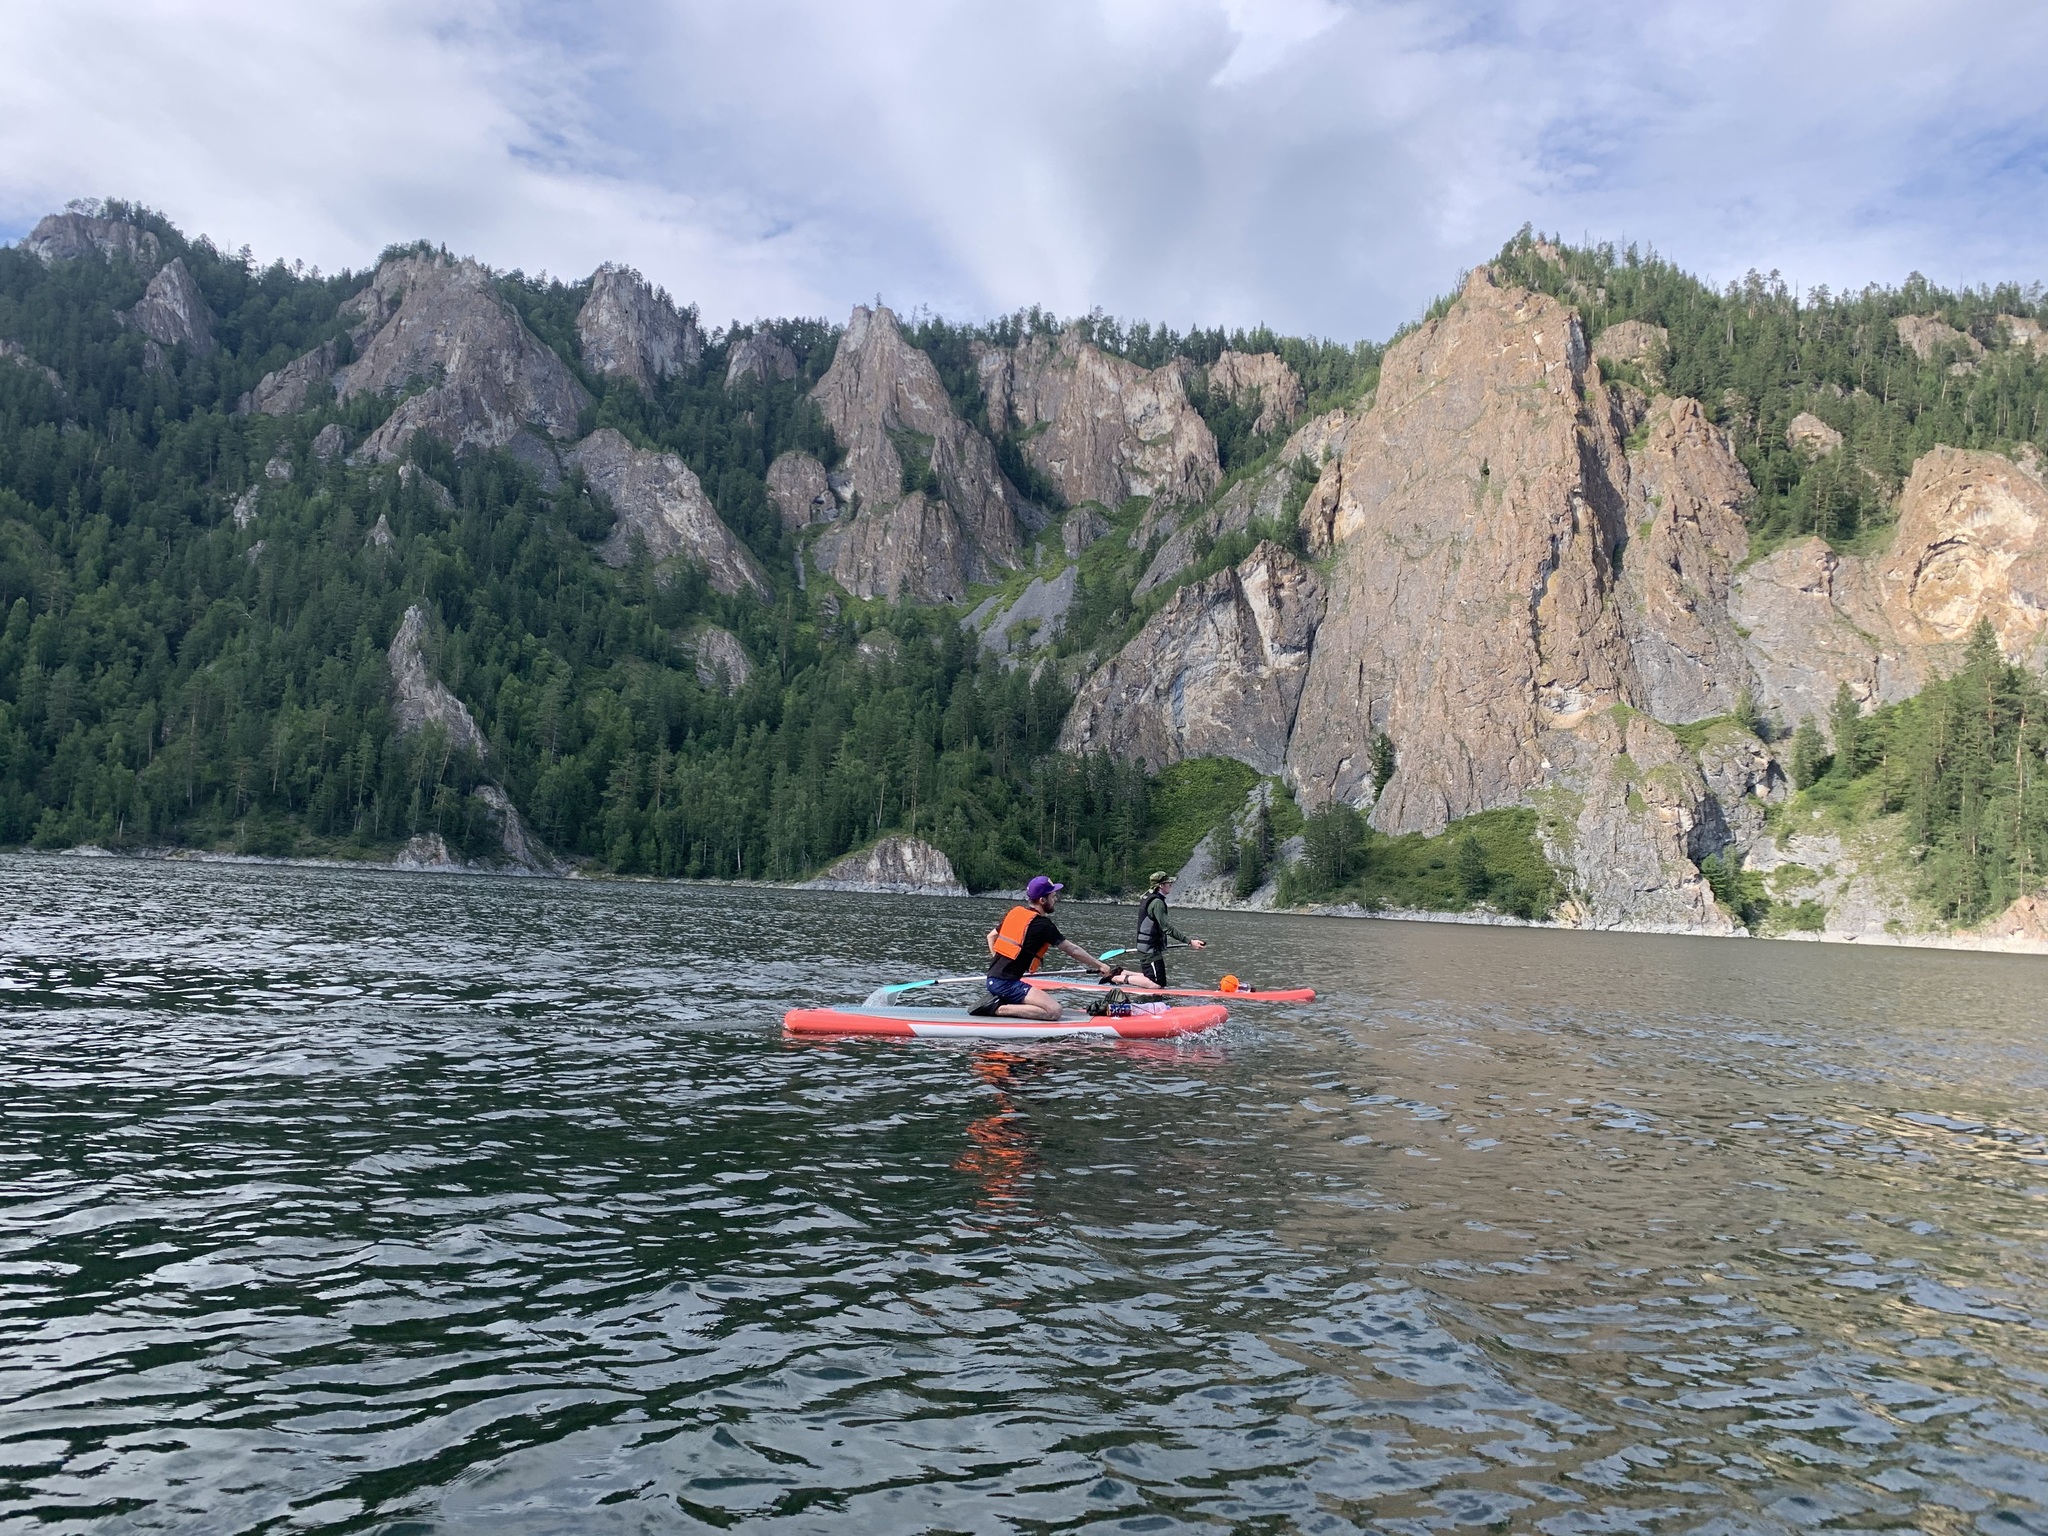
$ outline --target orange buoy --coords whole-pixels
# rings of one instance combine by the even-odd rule
[[[1219,984],[1220,990],[1227,993],[1233,993],[1239,990],[1240,984],[1239,978],[1234,975],[1225,974]]]

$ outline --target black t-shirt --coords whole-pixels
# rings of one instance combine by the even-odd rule
[[[994,956],[987,975],[1009,979],[1021,979],[1026,976],[1033,958],[1065,941],[1064,936],[1049,916],[1042,913],[1034,916],[1026,929],[1021,954],[1015,959],[1001,956]]]

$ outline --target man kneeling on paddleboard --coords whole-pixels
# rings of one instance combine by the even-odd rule
[[[1012,908],[987,938],[992,957],[985,983],[989,998],[970,1012],[977,1015],[1057,1020],[1061,1015],[1061,1003],[1049,991],[1030,986],[1023,978],[1037,970],[1047,950],[1055,947],[1095,971],[1106,981],[1118,976],[1117,968],[1085,951],[1063,935],[1051,917],[1063,886],[1040,874],[1025,886],[1025,903]]]

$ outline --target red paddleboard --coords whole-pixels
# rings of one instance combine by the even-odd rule
[[[876,1006],[865,1003],[790,1010],[783,1019],[786,1033],[798,1036],[875,1036],[907,1038],[1032,1039],[1077,1036],[1094,1036],[1119,1039],[1162,1039],[1202,1032],[1224,1023],[1228,1009],[1218,1005],[1173,1007],[1159,1013],[1136,1013],[1126,1016],[1078,1015],[1055,1020],[973,1015],[963,1009]]]

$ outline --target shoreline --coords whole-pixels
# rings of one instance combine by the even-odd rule
[[[23,845],[6,851],[31,857],[349,870],[400,874],[803,891],[898,895],[968,900],[1001,898],[991,893],[877,888],[846,883],[613,874],[565,866],[544,870],[515,865],[491,866],[382,860],[248,855],[181,848],[110,850],[93,844],[44,851]],[[1374,910],[1348,903],[1283,909],[1269,906],[1180,906],[1183,913],[1211,911],[1579,932],[1960,951],[2048,957],[2048,940],[2022,936],[1962,933],[1800,932],[1760,935],[1741,930],[1730,933],[1654,925],[1616,925],[1598,928],[1552,921],[1533,921],[1485,911],[1447,912],[1392,908]],[[1135,904],[1114,898],[1075,897],[1072,904],[1123,906]]]

